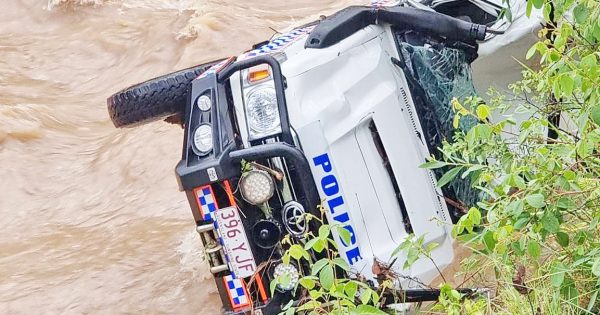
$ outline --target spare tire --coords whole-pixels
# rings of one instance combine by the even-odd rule
[[[219,62],[220,60],[192,67],[155,78],[136,85],[132,86],[110,96],[107,100],[107,104],[110,117],[114,125],[119,128],[124,127],[130,127],[176,115],[180,116],[184,113],[187,100],[188,87],[192,80],[193,80],[213,65]]]

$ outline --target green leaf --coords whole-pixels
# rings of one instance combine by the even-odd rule
[[[542,208],[546,205],[545,201],[545,197],[541,194],[537,193],[527,196],[525,199],[527,203],[528,204],[532,207],[537,208]]]
[[[540,257],[541,252],[541,248],[537,240],[533,239],[531,239],[528,241],[527,248],[528,253],[532,258],[536,258]]]
[[[351,280],[347,283],[346,283],[344,287],[344,291],[348,297],[353,298],[355,297],[358,289],[358,287],[357,283]]]
[[[541,221],[543,228],[547,231],[551,233],[555,233],[559,231],[560,225],[560,224],[557,218],[550,212],[546,212],[542,218]]]
[[[460,115],[458,114],[457,113],[454,117],[453,122],[453,126],[455,129],[459,127],[460,119]]]
[[[588,73],[595,73],[598,67],[596,55],[593,53],[591,53],[581,59],[580,64],[580,68],[582,68],[588,71]]]
[[[516,174],[510,174],[507,179],[507,183],[512,187],[516,187],[522,189],[526,188],[526,184],[523,178],[520,176]]]
[[[425,250],[427,253],[431,253],[435,248],[439,247],[439,244],[435,242],[430,242],[432,243],[428,243],[425,249]]]
[[[360,295],[360,299],[362,304],[367,304],[371,298],[372,291],[371,290],[371,289],[365,289]]]
[[[290,286],[291,282],[291,274],[287,273],[285,273],[277,277],[278,279],[278,283],[281,284],[282,287],[286,287]]]
[[[478,131],[477,132],[479,139],[485,141],[489,140],[493,132],[492,127],[486,124],[480,124],[474,127],[477,128]]]
[[[292,305],[293,305],[294,301],[292,300],[290,301],[281,309],[285,310],[289,310]]]
[[[324,250],[328,243],[327,242],[327,241],[320,238],[316,238],[317,240],[312,248],[313,248],[313,250],[319,253],[320,253]]]
[[[494,233],[488,230],[488,231],[485,232],[483,236],[483,242],[487,249],[491,252],[493,252],[494,249],[497,243],[497,242],[494,237]]]
[[[429,161],[420,165],[419,168],[430,169],[435,169],[443,167],[448,165],[447,163],[440,161],[434,160],[430,160],[432,161]]]
[[[599,291],[597,290],[591,295],[590,300],[587,307],[587,311],[591,313],[592,310],[596,304],[597,299]]]
[[[290,247],[289,252],[291,257],[297,260],[300,260],[303,256],[305,252],[305,251],[300,245],[296,244],[295,244]]]
[[[469,147],[473,147],[478,139],[479,137],[478,131],[479,132],[478,126],[475,126],[468,131],[465,137],[465,141],[466,140]]]
[[[322,268],[319,273],[319,279],[322,286],[324,288],[328,290],[333,286],[334,280],[334,273],[333,269],[331,265],[328,264]]]
[[[514,224],[514,228],[518,230],[520,230],[526,226],[529,223],[530,219],[529,217],[522,217],[524,218],[519,218]]]
[[[579,292],[576,287],[574,281],[569,277],[567,277],[564,282],[561,288],[561,293],[567,301],[576,305],[578,304]]]
[[[476,113],[479,119],[483,121],[487,119],[489,115],[490,111],[488,106],[483,104],[481,105],[479,105],[476,110]]]
[[[290,258],[289,251],[285,253],[282,258],[282,262],[287,265],[290,263]]]
[[[300,285],[308,290],[312,290],[315,286],[316,285],[316,281],[312,278],[306,277],[304,277],[300,279],[299,282]]]
[[[375,291],[373,291],[372,296],[372,301],[374,305],[378,305],[379,301],[380,301],[380,297],[378,293]]]
[[[324,292],[321,290],[311,290],[310,289],[309,294],[313,300],[316,300],[320,298],[324,295]]]
[[[323,258],[316,262],[312,265],[311,273],[312,275],[316,275],[324,266],[328,264],[328,262],[329,262],[327,258]]]
[[[437,184],[440,188],[444,186],[450,182],[450,181],[456,177],[463,168],[461,165],[460,167],[456,167],[452,169],[447,172],[439,179]]]
[[[465,178],[472,172],[474,172],[482,169],[486,167],[485,165],[474,165],[470,167],[461,175],[461,178]]]
[[[459,242],[467,244],[474,242],[478,239],[479,235],[475,233],[466,233],[468,234],[464,234],[456,236],[453,233],[453,237],[455,237]]]
[[[337,231],[340,237],[344,244],[351,244],[352,235],[351,234],[347,229],[342,226],[337,227]]]
[[[585,139],[583,140],[578,142],[576,150],[578,155],[583,158],[585,158],[592,154],[594,149],[594,145],[589,139]]]
[[[569,238],[568,234],[559,231],[559,232],[556,233],[556,239],[559,244],[563,247],[567,247],[569,244]]]
[[[595,105],[597,106],[592,107],[590,111],[590,116],[592,120],[595,124],[600,125],[600,105]]]
[[[314,249],[313,248],[316,242],[320,240],[320,238],[312,238],[305,243],[304,248],[306,250]]]
[[[305,314],[307,313],[301,311],[312,311],[307,314],[316,314],[315,310],[320,309],[322,305],[322,302],[318,301],[318,297],[319,298],[324,295],[321,291],[315,290],[310,290],[309,293],[312,299],[312,300],[307,301],[299,306],[296,310],[297,312],[294,314]],[[292,301],[294,301],[293,298]]]
[[[565,170],[567,171],[564,171],[563,175],[567,180],[571,181],[575,179],[577,175],[576,174],[574,171],[570,170]]]
[[[526,10],[526,16],[529,17],[531,16],[531,14],[533,6],[533,2],[534,1],[531,0],[527,1]],[[529,59],[528,57],[527,59]]]
[[[595,276],[600,277],[600,257],[596,257],[596,258],[592,266],[592,272]]]
[[[550,273],[550,278],[551,284],[555,287],[560,287],[564,281],[566,268],[564,264],[561,262],[557,262],[559,263],[555,263]]]
[[[360,315],[386,315],[387,313],[373,306],[369,305],[360,305],[354,310],[353,314]]]
[[[574,8],[573,13],[576,22],[580,24],[584,24],[586,21],[589,15],[589,10],[587,6],[583,4],[580,3]]]
[[[546,6],[544,6],[543,11],[544,18],[546,21],[550,21],[552,20],[550,16],[552,12],[552,8],[555,6],[548,5]]]
[[[273,296],[275,292],[278,282],[279,284],[278,278],[273,279],[270,283],[270,290],[271,296]]]
[[[533,3],[533,6],[537,9],[541,9],[544,3],[544,0],[528,0]]]
[[[513,20],[512,12],[510,8],[503,8],[501,12],[503,12],[503,16],[505,16],[508,21],[512,22]]]
[[[574,201],[570,198],[566,197],[561,197],[557,202],[557,204],[556,204],[558,208],[567,209],[572,209],[576,207],[576,205]]]
[[[523,212],[524,208],[524,203],[523,199],[518,199],[509,203],[506,207],[506,211],[511,215],[517,217]]]
[[[350,267],[348,263],[343,259],[339,257],[338,257],[333,260],[334,264],[341,268],[342,269],[346,271],[349,271],[350,269]]]
[[[479,225],[481,222],[481,212],[475,207],[471,207],[468,212],[468,215],[473,225]]]
[[[330,226],[328,225],[321,225],[319,228],[318,235],[319,233],[319,238],[323,239],[327,239],[329,235],[330,231]]]
[[[561,91],[562,89],[564,95],[569,96],[573,93],[574,85],[574,81],[570,74],[566,73],[562,75],[561,75],[560,79]]]

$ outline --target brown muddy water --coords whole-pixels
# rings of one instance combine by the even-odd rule
[[[183,194],[178,191],[173,170],[180,156],[182,129],[159,122],[133,129],[115,130],[106,112],[105,97],[127,86],[155,76],[224,56],[237,54],[272,35],[274,30],[281,30],[353,3],[363,3],[368,1],[328,0],[275,1],[271,0],[1,0],[0,9],[0,314],[95,314],[142,313],[217,314],[221,306],[208,269],[202,257],[200,243],[194,231],[194,223]]]

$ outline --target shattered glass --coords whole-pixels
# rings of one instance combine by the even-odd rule
[[[454,112],[450,101],[455,97],[460,101],[464,101],[468,97],[477,95],[472,80],[470,64],[471,58],[464,50],[440,45],[434,46],[427,44],[419,46],[400,41],[399,45],[404,65],[404,71],[411,86],[411,90],[421,125],[425,134],[424,138],[431,152],[439,158],[439,148],[444,140],[451,141],[456,130],[453,126]],[[457,177],[443,188],[444,195],[461,203],[468,207],[480,200],[478,192],[470,186],[470,180]],[[460,121],[459,129],[466,132],[478,122],[472,117],[463,117]],[[447,169],[443,168],[434,170],[439,179]]]

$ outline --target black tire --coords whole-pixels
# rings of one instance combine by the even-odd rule
[[[192,81],[218,61],[208,63],[192,67],[155,78],[139,84],[132,86],[110,96],[107,100],[108,111],[111,119],[114,125],[119,128],[126,127],[132,127],[149,122],[162,119],[171,116],[180,116],[184,113],[187,100],[188,86]]]

